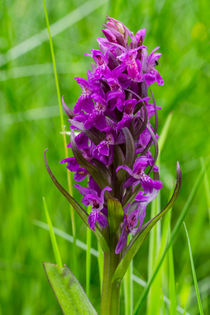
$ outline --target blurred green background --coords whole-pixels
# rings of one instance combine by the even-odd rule
[[[36,225],[36,220],[46,222],[42,201],[42,195],[46,197],[53,225],[69,234],[72,234],[69,207],[61,194],[56,190],[46,171],[43,160],[43,150],[48,147],[48,159],[56,175],[66,188],[66,168],[58,163],[64,156],[64,150],[56,91],[48,39],[46,28],[42,1],[28,1],[0,0],[0,114],[0,238],[0,314],[10,314],[32,315],[42,314],[62,314],[46,279],[42,265],[44,261],[55,262],[48,232]],[[83,54],[98,46],[95,38],[102,35],[100,31],[107,14],[120,20],[134,32],[143,27],[147,29],[145,43],[150,51],[156,46],[160,46],[162,54],[159,70],[166,84],[162,87],[154,86],[153,91],[157,105],[163,107],[159,114],[159,130],[161,131],[169,113],[174,111],[166,143],[162,152],[160,169],[164,187],[161,200],[166,203],[175,178],[176,161],[179,160],[183,174],[183,184],[180,196],[172,212],[172,227],[176,221],[190,192],[201,167],[200,158],[208,159],[210,146],[209,83],[210,67],[208,63],[209,51],[209,30],[208,25],[210,18],[208,1],[200,0],[154,0],[142,1],[130,0],[105,2],[101,1],[61,0],[59,1],[47,1],[47,5],[53,39],[61,93],[70,106],[74,105],[81,91],[73,77],[78,76],[86,77],[86,72],[90,67],[90,59]],[[210,232],[209,227],[210,219],[206,186],[202,180],[186,220],[205,314],[210,314]],[[178,303],[191,314],[199,314],[193,284],[186,238],[183,227],[173,247],[177,295]],[[147,280],[148,240],[134,260],[134,272],[145,281]],[[98,267],[96,259],[92,257],[91,286],[90,298],[98,311],[99,303]],[[73,269],[72,260],[72,244],[57,236],[63,262]],[[81,284],[85,287],[85,251],[78,249],[77,256],[78,263],[75,272]],[[76,216],[77,238],[85,242],[86,228]],[[142,287],[134,283],[135,299],[141,293]],[[97,247],[96,240],[92,239],[93,247]],[[67,129],[69,124],[65,118]]]

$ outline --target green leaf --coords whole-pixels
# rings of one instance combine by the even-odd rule
[[[57,244],[56,238],[55,235],[53,228],[53,227],[48,210],[47,204],[45,199],[43,196],[43,201],[45,213],[49,229],[49,232],[53,249],[55,260],[57,264],[61,267],[63,266],[62,261],[58,245]]]
[[[43,265],[49,282],[53,290],[59,304],[64,314],[67,315],[71,314],[72,315],[93,315],[98,313],[95,310],[81,286],[78,281],[70,270],[67,266],[62,267],[49,263],[44,263]]]
[[[181,173],[179,165],[179,163],[177,163],[177,177],[175,189],[173,194],[170,200],[164,209],[157,215],[152,219],[145,224],[143,226],[141,230],[137,233],[129,244],[126,250],[124,255],[121,260],[113,276],[112,282],[113,281],[120,281],[123,277],[131,261],[141,246],[148,235],[148,234],[152,228],[171,208],[174,204],[178,196],[181,186]]]
[[[68,158],[67,142],[65,130],[64,119],[63,114],[61,97],[60,88],[57,70],[56,63],[55,55],[52,37],[51,35],[50,24],[47,9],[46,2],[47,1],[43,0],[45,19],[48,32],[50,50],[53,67],[55,81],[57,96],[59,108],[60,117],[61,129],[63,136],[63,142],[64,146],[65,158]],[[72,258],[74,269],[72,270],[76,271],[77,266],[76,262],[77,258],[76,247],[75,243],[76,241],[76,226],[74,214],[74,210],[71,204],[70,205],[70,210],[71,222],[74,240],[73,247],[73,258]],[[72,195],[72,182],[71,177],[69,172],[67,170],[67,176],[68,190],[71,195]],[[64,108],[66,109],[67,108],[64,101]],[[70,109],[68,109],[68,113],[70,114]]]
[[[197,279],[194,263],[193,258],[191,246],[190,241],[189,235],[187,229],[187,228],[184,222],[183,222],[186,234],[188,244],[190,259],[192,271],[193,278],[194,284],[195,289],[196,293],[197,300],[200,314],[203,315],[204,315],[203,307],[201,301]]]
[[[201,158],[202,168],[204,171],[205,169],[204,178],[204,184],[206,196],[207,205],[208,209],[209,220],[210,222],[210,189],[207,173],[205,167],[205,163],[203,158]]]
[[[89,227],[88,220],[88,215],[87,213],[72,196],[67,192],[57,180],[53,174],[49,166],[47,161],[46,154],[47,148],[44,152],[44,154],[45,164],[48,172],[53,182],[58,189],[64,196],[69,202],[76,211],[85,224]],[[95,232],[94,232],[101,245],[104,250],[108,250],[108,246],[106,241],[105,238],[97,225],[96,223],[96,225]]]
[[[169,293],[170,305],[169,310],[169,314],[172,315],[176,315],[177,313],[177,304],[176,287],[175,272],[174,268],[173,249],[172,244],[171,246],[168,253],[168,277]],[[171,233],[171,213],[168,213],[169,217],[169,221],[168,234],[169,239],[170,239]]]
[[[135,159],[135,154],[136,150],[135,149],[135,145],[133,137],[131,133],[127,127],[126,127],[124,128],[123,129],[123,133],[125,137],[126,149],[126,153],[125,164],[130,167],[132,167]]]
[[[158,141],[159,151],[160,155],[161,154],[163,147],[165,143],[166,139],[168,135],[169,129],[170,128],[173,114],[173,112],[170,112],[164,124],[164,126],[162,130],[161,131],[160,137]]]
[[[121,222],[123,221],[124,213],[123,209],[121,204],[117,199],[109,197],[108,201],[107,199],[108,217],[109,227],[111,234],[115,234],[119,227]]]

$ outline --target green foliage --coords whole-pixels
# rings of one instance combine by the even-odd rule
[[[57,265],[61,267],[63,266],[60,253],[57,243],[55,235],[53,228],[53,227],[49,214],[47,206],[46,200],[43,196],[43,201],[45,213],[49,229],[49,232],[53,249],[56,262]]]
[[[196,273],[194,264],[192,252],[191,247],[189,235],[187,229],[186,224],[183,222],[186,234],[188,245],[189,250],[190,260],[192,271],[193,278],[196,294],[200,315],[204,315],[204,313],[203,309],[200,295],[198,285]]]
[[[70,315],[68,314],[77,315],[95,315],[97,314],[95,310],[88,299],[88,298],[79,283],[70,270],[67,266],[62,267],[49,263],[44,263],[44,266],[47,277],[60,306],[64,314],[65,315]]]

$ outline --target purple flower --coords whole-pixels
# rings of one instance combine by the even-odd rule
[[[76,184],[75,185],[75,186],[80,192],[84,197],[83,197],[82,201],[86,206],[91,205],[92,209],[89,218],[88,223],[89,221],[89,227],[94,230],[95,230],[95,222],[97,221],[103,228],[108,225],[108,221],[107,218],[103,212],[105,211],[104,200],[104,195],[105,191],[109,191],[113,190],[109,187],[105,187],[101,192],[99,196],[96,191],[92,189],[85,187],[81,187],[80,185]]]
[[[75,79],[82,89],[82,94],[79,98],[77,102],[74,107],[74,113],[76,114],[80,112],[81,110],[88,111],[92,108],[94,107],[93,101],[91,97],[92,91],[90,84],[84,79],[79,77],[75,77]]]
[[[116,231],[116,238],[119,238],[115,252],[119,254],[126,245],[129,233],[134,234],[140,229],[145,218],[147,205],[156,197],[158,192],[162,187],[161,181],[153,179],[151,170],[158,175],[158,168],[155,164],[156,153],[153,158],[150,148],[153,144],[157,150],[157,124],[153,127],[152,118],[160,108],[154,104],[149,104],[150,98],[147,93],[147,88],[156,81],[158,85],[163,85],[163,80],[156,68],[161,54],[157,52],[158,46],[149,55],[144,42],[146,30],[141,28],[135,35],[118,20],[108,17],[102,32],[104,37],[97,38],[99,49],[91,49],[87,55],[92,58],[93,62],[87,73],[87,79],[75,77],[82,90],[72,112],[63,101],[64,108],[69,118],[72,138],[67,148],[71,148],[75,156],[64,159],[60,163],[67,163],[67,168],[74,173],[74,180],[79,182],[88,177],[87,183],[85,187],[75,184],[82,196],[82,201],[85,206],[91,206],[91,211],[88,218],[89,227],[94,230],[96,221],[102,229],[108,226],[107,201],[104,197],[105,191],[111,191],[112,198],[116,199],[123,205],[126,200],[132,200],[124,210],[124,217],[120,225],[121,232]],[[135,186],[139,191],[134,199],[132,195]],[[74,129],[78,134],[74,135]],[[111,195],[107,193],[107,199]]]
[[[143,49],[142,56],[142,69],[144,73],[144,79],[146,82],[148,86],[152,84],[156,81],[158,85],[163,85],[164,83],[163,79],[155,68],[156,64],[158,64],[158,60],[161,56],[163,54],[159,53],[155,53],[155,51],[159,49],[159,47],[156,47],[151,53],[149,57],[146,49]]]
[[[80,167],[80,165],[79,165],[74,157],[69,157],[71,158],[67,158],[59,162],[62,163],[67,163],[67,169],[73,172],[75,172],[74,179],[76,181],[81,181],[86,177],[88,173],[86,169]]]
[[[116,170],[117,173],[120,169],[124,169],[130,176],[124,184],[124,187],[127,188],[132,185],[133,190],[136,185],[141,184],[142,187],[145,193],[152,192],[153,189],[159,190],[162,188],[162,184],[159,180],[155,180],[151,179],[148,175],[146,175],[144,171],[147,166],[149,165],[149,161],[148,157],[144,156],[139,156],[136,160],[133,166],[133,170],[131,170],[128,166],[124,165],[119,166]]]
[[[119,240],[116,247],[115,252],[117,254],[119,254],[125,246],[127,242],[127,238],[129,233],[132,233],[133,235],[138,231],[139,231],[142,225],[146,215],[146,208],[149,203],[155,199],[158,193],[158,190],[154,189],[153,189],[151,193],[146,194],[145,195],[143,191],[140,191],[137,195],[135,199],[135,201],[132,205],[128,204],[128,205],[125,209],[125,213],[124,220],[121,226],[122,230]],[[132,209],[134,208],[135,210]]]
[[[100,154],[104,156],[109,156],[111,153],[111,149],[113,146],[115,142],[113,134],[111,132],[107,132],[106,135],[106,139],[101,142],[100,143],[100,144],[95,147],[94,151],[96,152],[96,151]]]
[[[139,82],[143,81],[142,78],[141,69],[142,71],[142,65],[139,59],[137,58],[138,54],[138,50],[142,48],[143,46],[136,49],[131,49],[119,56],[118,59],[124,63],[127,69],[128,74],[130,78],[134,80]]]

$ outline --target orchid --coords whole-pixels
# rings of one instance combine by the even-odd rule
[[[149,97],[148,89],[153,83],[163,86],[164,82],[158,70],[158,60],[161,56],[157,47],[149,54],[144,43],[146,29],[141,29],[134,35],[125,25],[113,18],[107,16],[107,22],[102,32],[106,36],[98,39],[99,49],[92,49],[87,55],[92,58],[94,63],[87,73],[87,79],[76,77],[76,81],[80,85],[82,92],[72,111],[68,108],[63,99],[63,107],[68,116],[71,130],[71,139],[67,148],[71,148],[74,156],[63,159],[60,163],[66,163],[67,170],[74,173],[74,181],[82,183],[73,185],[82,195],[81,201],[85,209],[58,183],[46,162],[49,173],[55,184],[73,206],[87,226],[95,232],[104,252],[104,272],[101,314],[111,314],[115,315],[119,313],[119,291],[121,281],[132,259],[153,226],[173,205],[180,189],[181,179],[179,164],[177,164],[177,184],[173,196],[165,209],[149,221],[145,222],[146,215],[149,211],[149,205],[156,197],[163,186],[159,174],[159,169],[156,164],[158,155],[157,112],[161,107],[156,106],[153,94]],[[129,235],[134,237],[128,244]],[[90,212],[86,211],[87,207],[91,208]]]

